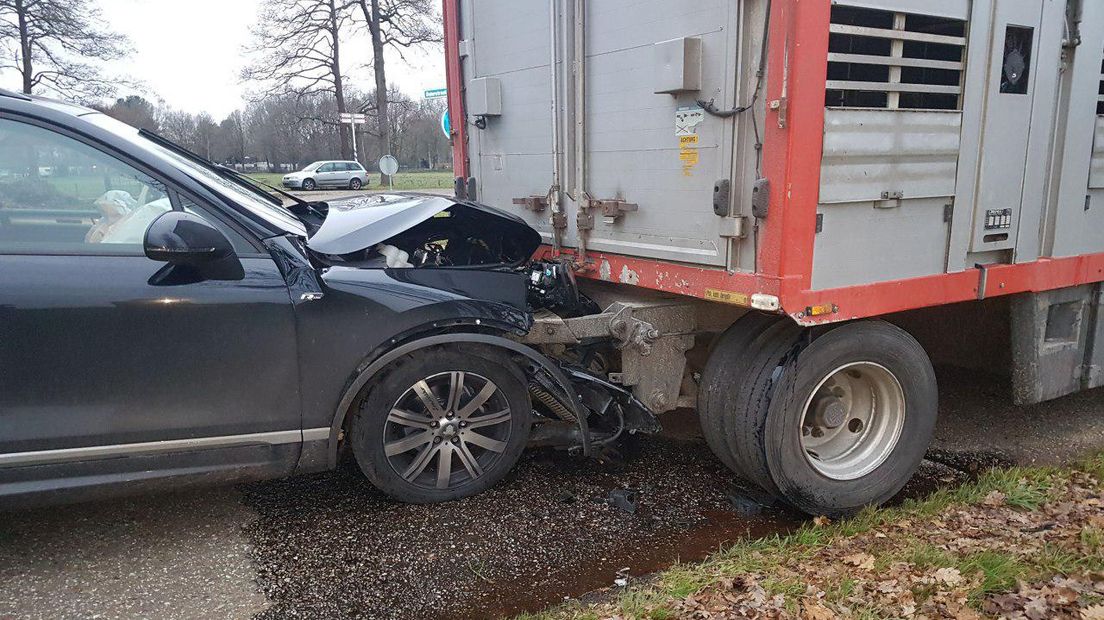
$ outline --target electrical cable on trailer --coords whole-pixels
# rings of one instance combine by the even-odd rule
[[[754,107],[760,96],[765,75],[768,49],[771,7],[771,2],[768,0],[765,11],[763,31],[758,68],[756,74],[756,84],[750,104],[730,110],[718,110],[715,106],[715,100],[705,101],[700,99],[696,102],[706,113],[719,118],[731,118],[750,110],[752,111],[752,126],[755,136],[756,164],[756,174],[761,177],[761,171],[762,141],[757,119],[754,113]]]

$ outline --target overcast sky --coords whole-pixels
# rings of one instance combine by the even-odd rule
[[[195,113],[207,111],[218,120],[243,104],[249,85],[240,83],[239,73],[246,60],[242,50],[250,41],[249,30],[257,15],[259,0],[99,0],[109,27],[130,37],[136,53],[128,60],[111,64],[110,71],[128,74],[144,82],[152,98],[159,98],[172,108]],[[443,52],[434,46],[421,53],[407,54],[407,64],[396,55],[388,57],[388,80],[412,97],[420,97],[424,89],[445,87]],[[354,86],[368,91],[375,85],[371,69],[364,66],[370,59],[370,41],[361,37],[347,40],[342,50],[343,71]]]

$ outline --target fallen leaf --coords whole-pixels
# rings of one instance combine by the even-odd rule
[[[1104,620],[1104,605],[1096,605],[1082,610],[1081,615],[1082,620]]]
[[[954,568],[941,568],[936,570],[933,576],[936,581],[950,586],[954,586],[965,581],[958,569]]]
[[[819,603],[813,603],[804,605],[802,612],[802,616],[803,620],[834,620],[837,618],[836,614]]]
[[[865,553],[857,553],[845,557],[843,560],[846,564],[857,567],[863,570],[869,570],[873,569],[875,563],[875,559],[872,555]]]
[[[995,507],[1004,506],[1006,499],[1006,495],[998,490],[993,490],[985,497],[982,503],[987,506]]]

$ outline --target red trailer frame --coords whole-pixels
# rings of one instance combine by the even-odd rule
[[[589,254],[596,261],[608,261],[614,274],[626,267],[639,275],[639,286],[662,291],[750,306],[753,295],[776,296],[783,311],[804,326],[877,316],[888,313],[1025,292],[1038,292],[1104,281],[1104,253],[1058,258],[1041,258],[1029,263],[989,265],[966,271],[823,290],[812,290],[813,253],[821,167],[831,1],[827,0],[776,0],[772,1],[766,98],[768,107],[764,145],[764,174],[771,182],[770,215],[762,221],[756,273],[743,273],[599,252]],[[443,0],[449,112],[453,119],[463,119],[463,78],[460,57],[460,0]],[[470,172],[466,122],[452,122],[452,138],[455,176],[467,178]],[[597,279],[595,269],[580,274]]]

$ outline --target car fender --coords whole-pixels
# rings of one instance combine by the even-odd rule
[[[419,351],[438,346],[464,344],[494,347],[524,356],[532,361],[549,374],[570,394],[572,389],[570,380],[556,364],[532,348],[499,335],[474,333],[445,333],[418,338],[395,347],[379,355],[360,370],[345,392],[335,414],[330,428],[328,442],[328,467],[331,469],[337,466],[339,439],[348,413],[357,397],[366,385],[381,371],[398,358]],[[578,405],[573,398],[568,404],[574,407],[577,418],[585,422],[585,416],[578,410]]]

